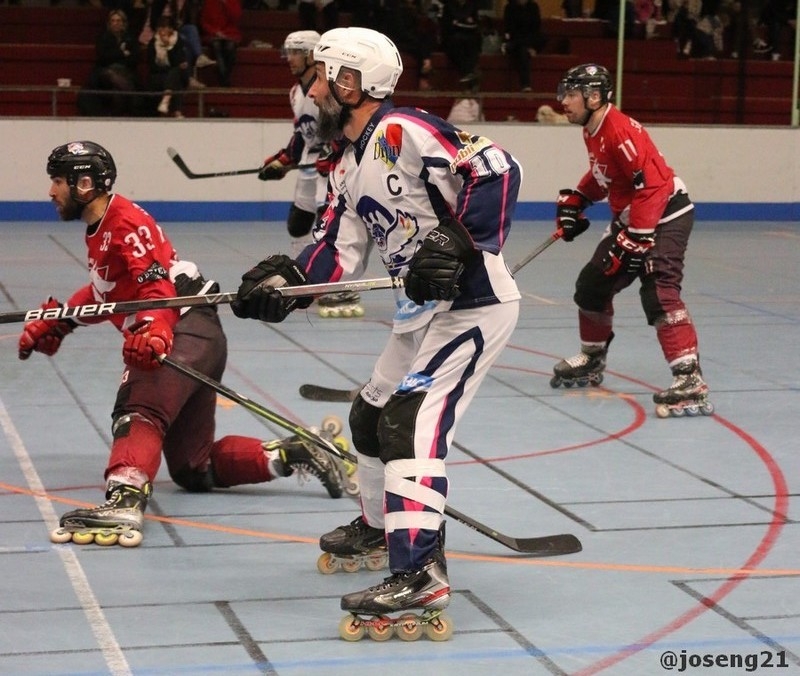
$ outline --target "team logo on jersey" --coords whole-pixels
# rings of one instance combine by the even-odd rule
[[[154,261],[148,269],[137,277],[137,282],[141,284],[147,282],[152,282],[161,279],[167,279],[169,275],[167,271],[158,261]]]
[[[593,177],[602,188],[607,190],[611,183],[611,179],[607,176],[608,165],[599,163],[594,153],[589,153],[590,170]]]
[[[106,280],[109,270],[108,265],[98,269],[97,263],[94,259],[90,259],[91,268],[89,274],[93,297],[97,301],[101,302],[105,300],[106,294],[113,290],[116,285],[116,282]]]
[[[356,206],[357,212],[365,224],[383,260],[393,266],[404,266],[406,258],[411,254],[404,253],[407,249],[409,244],[413,243],[419,231],[419,225],[416,218],[410,214],[396,210],[392,211],[371,197],[363,197]]]
[[[378,159],[384,162],[390,169],[393,168],[399,158],[402,144],[402,127],[398,124],[388,124],[386,128],[383,132],[379,133],[374,145],[374,159]]]

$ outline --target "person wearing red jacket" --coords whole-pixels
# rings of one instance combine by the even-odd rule
[[[168,355],[219,381],[227,360],[227,342],[214,305],[191,308],[143,310],[133,314],[74,319],[38,319],[26,323],[19,339],[19,358],[28,359],[34,351],[54,356],[64,338],[80,325],[110,321],[123,335],[122,355],[125,366],[112,415],[113,442],[104,475],[107,483],[106,503],[94,508],[80,508],[64,514],[53,541],[110,544],[119,543],[134,546],[140,542],[143,516],[163,454],[172,480],[189,492],[205,492],[215,488],[270,481],[302,467],[321,479],[332,498],[342,496],[341,471],[326,453],[293,437],[273,442],[233,435],[214,440],[216,399],[215,391],[171,368],[162,367],[158,357]],[[90,282],[71,294],[66,306],[137,300],[150,300],[218,292],[218,284],[203,277],[194,263],[180,260],[166,234],[149,213],[121,195],[109,193],[116,179],[116,165],[108,151],[92,141],[77,141],[53,149],[46,166],[51,180],[49,195],[63,221],[82,220],[85,224]],[[64,307],[51,297],[42,308]]]
[[[203,40],[210,45],[217,68],[220,87],[230,87],[232,74],[236,61],[238,46],[242,39],[242,33],[240,27],[242,12],[241,0],[204,0],[201,10],[201,29]]]
[[[593,203],[607,199],[613,219],[592,256],[578,276],[574,298],[579,310],[580,353],[555,365],[551,386],[598,385],[602,382],[608,348],[613,336],[613,298],[638,279],[641,301],[648,324],[654,327],[664,356],[673,374],[671,387],[654,395],[658,417],[713,413],[699,363],[698,340],[694,324],[681,295],[685,253],[694,221],[694,206],[683,183],[663,157],[642,125],[611,104],[612,85],[609,70],[597,64],[583,64],[570,69],[560,82],[557,95],[569,123],[581,125],[590,165],[574,189],[561,189],[557,203],[557,223],[568,243],[590,226],[582,212]]]

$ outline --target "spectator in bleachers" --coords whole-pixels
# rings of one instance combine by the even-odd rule
[[[420,0],[385,0],[384,6],[385,14],[385,32],[395,44],[400,51],[412,55],[417,63],[418,85],[420,90],[431,90],[430,77],[433,71],[431,55],[438,41],[438,27],[422,10]]]
[[[338,0],[298,0],[297,5],[301,29],[306,30],[318,30],[322,33],[338,26],[339,5]],[[320,25],[318,25],[318,20],[317,16],[318,10],[321,17]]]
[[[182,118],[182,91],[186,89],[189,77],[188,62],[184,43],[176,29],[172,17],[162,16],[158,23],[156,33],[147,46],[148,87],[150,91],[163,92],[156,109],[159,115],[166,116],[171,115],[177,118]]]
[[[138,43],[134,35],[129,32],[127,16],[122,10],[113,10],[109,12],[105,29],[96,42],[96,61],[86,86],[86,90],[107,90],[114,93],[107,95],[90,93],[84,90],[78,97],[78,107],[81,114],[91,116],[122,116],[134,114],[136,101],[132,93],[138,89],[137,70],[140,53]]]
[[[476,0],[446,0],[444,7],[440,24],[442,44],[450,62],[457,68],[460,76],[459,82],[466,86],[476,86],[478,79],[477,67],[481,48],[481,34],[479,28],[478,4]]]
[[[242,39],[242,33],[240,27],[242,12],[241,0],[204,0],[201,11],[201,32],[204,40],[210,44],[214,58],[216,62],[220,85],[224,87],[230,87],[232,75],[236,60],[238,46]]]
[[[756,38],[753,46],[756,53],[770,54],[772,60],[780,60],[780,44],[783,31],[788,27],[793,31],[796,30],[797,6],[795,0],[766,0],[759,15],[757,27],[763,32],[763,36]]]
[[[508,0],[503,13],[504,37],[503,51],[510,59],[518,75],[521,91],[526,92],[531,91],[531,57],[543,48],[544,38],[541,31],[541,12],[537,0]]]

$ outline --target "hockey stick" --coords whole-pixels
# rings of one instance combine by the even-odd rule
[[[513,276],[555,242],[562,238],[563,234],[563,230],[559,228],[548,236],[549,237],[528,254],[511,269],[511,273]]]
[[[299,393],[303,398],[314,401],[337,402],[353,402],[362,388],[361,386],[351,389],[336,389],[314,384],[302,384],[299,389]]]
[[[95,317],[103,317],[116,314],[129,314],[153,309],[174,308],[227,304],[233,302],[237,296],[237,292],[224,292],[224,293],[101,303],[43,309],[39,308],[30,310],[0,313],[0,324],[31,321],[41,319],[49,320],[76,319]],[[359,292],[403,287],[403,279],[387,277],[343,282],[336,282],[282,287],[275,290],[285,297],[314,296],[345,291]]]
[[[351,389],[342,389],[332,388],[310,383],[300,385],[299,392],[302,398],[315,401],[338,402],[352,402],[361,390],[361,386]],[[549,247],[563,236],[563,230],[559,227],[544,241],[511,268],[511,274],[514,275]]]
[[[219,394],[241,405],[250,411],[281,427],[344,461],[357,464],[357,456],[340,448],[327,440],[260,404],[255,402],[194,369],[165,355],[160,355],[157,360],[181,373],[210,387]],[[512,550],[538,557],[565,555],[582,551],[582,545],[576,537],[570,534],[561,534],[532,538],[516,538],[503,534],[446,505],[443,513],[457,521]]]
[[[186,177],[190,179],[198,179],[255,174],[259,173],[262,168],[235,170],[220,172],[196,173],[191,170],[177,151],[173,147],[168,147],[167,152],[171,159]],[[295,169],[304,169],[316,167],[314,163],[309,163],[286,167],[287,171]]]

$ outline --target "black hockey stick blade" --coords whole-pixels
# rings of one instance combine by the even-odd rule
[[[446,515],[499,543],[512,550],[535,557],[542,557],[561,556],[576,553],[582,551],[582,544],[576,536],[569,534],[559,534],[527,538],[517,538],[500,533],[447,505],[444,510]]]
[[[362,387],[358,387],[351,389],[342,389],[330,388],[314,384],[304,384],[299,387],[299,392],[302,398],[314,401],[335,402],[353,402],[360,391]]]

